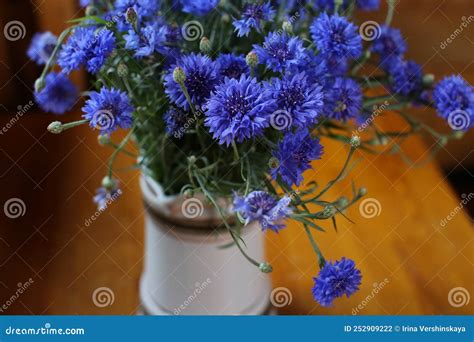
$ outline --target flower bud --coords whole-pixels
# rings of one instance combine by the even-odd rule
[[[359,189],[359,195],[361,196],[365,196],[367,193],[367,189],[364,187],[363,187]]]
[[[183,69],[180,67],[176,67],[173,72],[173,78],[175,82],[179,84],[183,84],[185,82],[186,78],[186,76]]]
[[[288,33],[291,34],[293,33],[293,28],[291,23],[287,21],[284,21],[282,25],[283,32],[284,31]]]
[[[423,85],[426,87],[430,87],[434,84],[435,80],[435,76],[432,74],[427,74],[423,76]]]
[[[354,134],[351,138],[350,143],[352,147],[356,148],[360,146],[361,141],[359,136],[355,135]]]
[[[183,192],[183,196],[185,199],[189,199],[193,197],[194,197],[194,191],[191,189],[187,189]]]
[[[92,5],[90,5],[86,7],[85,11],[85,15],[88,16],[93,16],[97,14],[96,8]]]
[[[273,270],[272,266],[270,264],[266,262],[262,262],[261,264],[260,262],[259,268],[261,272],[266,273],[271,273]]]
[[[133,7],[129,7],[131,8],[128,8],[125,15],[126,19],[126,21],[132,25],[133,26],[135,26],[137,22],[138,18],[138,16],[134,8]]]
[[[101,183],[104,188],[108,190],[113,190],[116,186],[116,181],[112,178],[108,176],[107,176],[103,178],[102,183]]]
[[[38,78],[35,82],[35,91],[38,92],[39,92],[44,89],[45,85],[45,81],[44,78]]]
[[[47,128],[48,131],[53,134],[60,134],[63,130],[63,126],[61,122],[59,121],[55,121],[51,123],[50,123]]]
[[[453,137],[458,140],[463,138],[465,134],[465,132],[460,130],[457,130],[453,132]]]
[[[119,77],[123,78],[128,76],[128,68],[125,63],[119,63],[119,64],[117,68],[117,73]]]
[[[193,155],[187,158],[188,159],[188,163],[191,165],[192,165],[196,162],[197,158]]]
[[[248,53],[246,57],[246,61],[247,65],[251,67],[252,68],[256,67],[258,64],[259,63],[257,54],[254,52],[252,51]]]
[[[101,134],[99,135],[98,136],[98,141],[99,145],[103,146],[108,144],[110,141],[110,136],[107,134]]]
[[[203,37],[200,42],[200,51],[205,54],[208,54],[212,49],[212,45],[210,41],[207,37]]]

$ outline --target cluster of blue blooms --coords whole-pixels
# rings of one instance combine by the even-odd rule
[[[67,76],[82,67],[91,74],[98,75],[98,90],[89,92],[83,110],[83,120],[107,137],[119,128],[126,129],[133,127],[139,108],[155,113],[157,108],[148,108],[149,98],[145,100],[136,97],[125,76],[130,72],[130,79],[139,84],[146,80],[151,87],[162,90],[162,100],[168,106],[160,117],[164,131],[176,143],[181,143],[191,131],[205,130],[222,149],[238,148],[261,139],[265,142],[266,152],[276,162],[265,171],[277,182],[288,188],[300,186],[304,179],[304,172],[312,168],[312,162],[323,157],[323,147],[313,128],[331,120],[347,123],[364,115],[364,88],[360,78],[349,72],[350,66],[363,63],[365,58],[376,58],[391,92],[409,102],[434,106],[441,117],[449,121],[454,113],[463,112],[469,123],[458,129],[465,130],[474,125],[474,90],[461,76],[447,77],[435,86],[426,83],[421,65],[405,59],[407,45],[400,31],[387,25],[381,25],[375,41],[364,42],[357,25],[344,16],[345,12],[355,8],[365,11],[378,10],[380,0],[344,0],[336,12],[336,0],[303,1],[312,11],[294,15],[302,1],[274,1],[242,2],[240,6],[214,0],[172,0],[169,8],[163,8],[165,2],[157,0],[115,0],[113,8],[98,0],[80,0],[80,5],[95,14],[73,28],[65,42],[59,42],[56,36],[49,32],[35,35],[27,54],[38,65],[46,65],[46,74],[37,82],[36,101],[46,111],[62,114],[71,109],[78,100],[78,91]],[[261,187],[246,191],[246,197],[234,192],[234,209],[246,223],[258,222],[264,230],[279,231],[285,227],[284,222],[296,211],[291,197],[271,193],[262,175]],[[361,274],[352,260],[343,258],[335,262],[324,262],[313,289],[314,298],[323,306],[331,306],[335,298],[355,293],[361,282]],[[188,22],[200,23],[198,29],[210,17],[231,29],[236,46],[210,52],[206,40],[201,41],[200,52],[181,32]],[[94,199],[100,208],[117,190],[116,182],[106,182]],[[292,30],[302,26],[307,32],[299,35]],[[286,20],[283,29],[275,25]],[[171,10],[173,22],[166,21]],[[61,71],[52,71],[55,64]],[[202,119],[197,119],[198,112],[203,114]],[[110,78],[110,71],[118,70]]]

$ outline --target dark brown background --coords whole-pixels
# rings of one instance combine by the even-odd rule
[[[96,145],[96,134],[84,126],[59,137],[46,134],[45,126],[57,117],[40,113],[35,106],[0,138],[0,205],[11,198],[21,198],[26,206],[25,216],[14,220],[0,214],[0,306],[16,291],[18,283],[24,283],[31,277],[35,282],[4,314],[133,314],[138,307],[137,286],[141,269],[143,242],[142,223],[143,215],[136,172],[119,174],[125,195],[88,228],[83,222],[96,211],[90,200],[105,171],[105,164],[110,151]],[[371,284],[389,277],[392,285],[363,310],[362,314],[451,314],[472,313],[472,303],[460,308],[454,308],[446,301],[449,290],[460,285],[473,294],[473,246],[472,221],[466,213],[459,213],[447,231],[439,230],[439,221],[460,203],[460,194],[473,192],[473,131],[465,140],[451,144],[439,157],[439,165],[432,163],[422,170],[409,168],[396,157],[358,156],[364,161],[354,172],[354,178],[369,189],[369,195],[380,200],[384,213],[377,219],[368,221],[360,218],[356,207],[349,215],[356,218],[357,224],[341,223],[339,235],[332,233],[319,237],[322,246],[330,251],[331,258],[346,254],[354,257],[361,265],[365,276],[364,285],[358,295],[348,300],[341,300],[334,309],[321,309],[312,301],[308,290],[315,272],[312,251],[295,223],[279,236],[270,236],[268,243],[269,260],[275,265],[274,286],[286,286],[293,294],[292,304],[282,309],[282,313],[305,314],[349,313],[370,292]],[[423,64],[425,70],[440,76],[460,72],[470,83],[474,84],[474,23],[443,51],[439,46],[460,24],[463,16],[474,15],[472,0],[401,0],[399,4],[394,25],[401,28],[410,46],[409,56]],[[73,0],[4,1],[0,5],[0,29],[10,20],[19,20],[25,24],[27,31],[24,39],[12,43],[0,36],[0,124],[4,126],[18,109],[32,100],[32,85],[40,70],[25,57],[25,50],[33,33],[38,30],[50,30],[58,34],[67,19],[80,15]],[[325,154],[332,157],[314,165],[318,173],[307,175],[329,180],[337,172],[343,157],[340,148],[329,143]],[[114,290],[115,304],[104,309],[94,306],[91,297],[94,290],[102,285]],[[414,139],[405,147],[416,155],[422,155],[427,147],[422,141]],[[418,113],[441,128],[445,124],[430,111]],[[74,80],[85,89],[84,75],[76,74]],[[72,120],[81,116],[77,110],[61,120]],[[448,182],[447,175],[459,190],[454,192]],[[383,21],[383,13],[368,17]],[[120,161],[125,168],[131,162],[125,159]],[[347,190],[343,183],[335,192]],[[390,120],[388,125],[398,125]]]

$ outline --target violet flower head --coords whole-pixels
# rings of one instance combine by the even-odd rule
[[[253,78],[243,75],[238,79],[225,78],[224,82],[220,84],[212,94],[206,106],[206,115],[205,124],[213,134],[214,138],[219,140],[219,144],[224,144],[228,146],[235,141],[239,143],[257,136],[263,134],[264,129],[269,126],[269,118],[276,108],[275,100],[273,99],[269,90],[265,88]]]
[[[245,197],[241,197],[235,194],[234,197],[234,211],[240,213],[245,220],[246,225],[252,222],[259,222],[263,231],[269,229],[277,233],[286,226],[281,222],[288,218],[292,211],[289,207],[291,200],[288,196],[278,199],[272,195],[264,191],[253,191]]]
[[[263,3],[250,3],[246,5],[244,9],[240,20],[234,20],[233,24],[238,37],[247,36],[250,32],[253,27],[257,32],[261,33],[261,27],[263,22],[272,20],[275,14],[275,11],[269,2]]]
[[[331,262],[327,262],[314,280],[315,283],[312,292],[314,299],[321,305],[327,307],[331,306],[336,298],[341,297],[345,295],[349,297],[359,290],[362,278],[361,272],[355,266],[354,261],[343,257],[340,261]]]
[[[100,134],[109,134],[120,128],[126,129],[131,127],[133,122],[132,114],[134,109],[126,93],[113,88],[109,89],[104,87],[98,92],[91,92],[89,100],[86,101],[85,105],[82,109],[84,113],[83,118],[90,121],[88,122],[92,128],[100,130]]]
[[[28,57],[39,65],[43,65],[47,63],[51,56],[56,46],[57,42],[57,37],[50,32],[45,32],[43,33],[38,33],[34,35],[30,44],[29,48],[27,52]]]
[[[42,110],[56,114],[62,114],[71,109],[76,102],[79,96],[78,90],[65,74],[52,72],[45,77],[45,87],[40,91],[35,93],[35,99]]]
[[[290,132],[286,133],[282,141],[278,145],[278,149],[274,151],[273,156],[278,161],[277,166],[271,170],[272,177],[276,180],[278,176],[289,186],[299,186],[303,180],[303,175],[304,171],[311,169],[311,162],[314,160],[320,159],[323,153],[323,148],[318,138],[312,138],[306,129],[302,129],[294,133]]]

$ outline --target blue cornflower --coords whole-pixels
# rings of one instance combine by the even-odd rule
[[[47,63],[50,58],[55,47],[57,43],[57,37],[50,32],[45,32],[43,33],[38,33],[34,35],[30,44],[27,54],[30,59],[34,61],[39,65],[43,65]]]
[[[315,284],[312,290],[313,297],[321,306],[330,307],[335,299],[344,295],[344,294],[349,297],[358,290],[361,283],[362,277],[361,272],[355,266],[354,261],[343,257],[340,261],[331,262],[327,262],[320,271],[318,276],[314,280]]]
[[[173,78],[173,72],[176,67],[181,67],[185,73],[186,77],[184,84],[194,106],[199,109],[203,104],[217,84],[220,80],[220,76],[218,73],[218,66],[207,56],[192,53],[192,54],[181,56],[169,70],[169,72],[165,77],[165,91],[170,101],[179,107],[189,111],[190,107],[180,86]]]
[[[303,62],[305,57],[305,49],[302,40],[296,37],[292,37],[285,33],[270,32],[265,39],[263,46],[254,45],[254,50],[259,59],[259,63],[267,64],[266,67],[276,72],[281,72],[287,69],[289,69]]]
[[[203,16],[207,14],[216,7],[219,2],[219,0],[179,0],[183,12],[192,14],[198,16]]]
[[[144,18],[151,17],[155,16],[159,10],[159,0],[115,0],[115,7],[117,14],[125,15],[126,11],[130,8],[133,8],[136,12],[138,16],[139,21]]]
[[[439,115],[445,119],[448,120],[453,129],[462,130],[466,130],[474,125],[474,88],[465,81],[461,76],[454,75],[445,78],[436,85],[433,94],[433,98],[435,106]]]
[[[357,58],[361,56],[362,52],[362,39],[356,26],[343,17],[336,15],[329,16],[328,14],[322,13],[313,23],[310,28],[312,38],[321,54],[326,57],[331,58]]]
[[[255,221],[259,222],[263,231],[269,229],[277,233],[286,226],[282,222],[293,212],[289,207],[291,200],[288,196],[285,196],[279,200],[270,194],[264,191],[253,191],[245,197],[241,197],[234,193],[234,211],[240,213],[245,220],[246,225]]]
[[[272,126],[280,130],[287,129],[294,127],[304,127],[313,124],[321,113],[323,106],[323,97],[322,88],[318,85],[309,81],[305,73],[304,72],[293,75],[287,75],[281,79],[276,78],[272,79],[271,84],[267,85],[276,101],[278,109],[272,114],[271,121]]]
[[[420,65],[413,61],[406,61],[399,57],[390,58],[390,62],[386,63],[387,67],[387,71],[389,72],[391,79],[391,85],[393,89],[396,93],[401,94],[407,96],[411,94],[418,93],[422,90],[422,69]]]
[[[190,120],[186,112],[179,108],[173,107],[175,106],[170,106],[168,110],[164,116],[164,120],[166,124],[166,131],[169,136],[172,136],[178,139],[181,139],[185,133],[186,129],[186,125],[190,122]]]
[[[219,144],[225,144],[228,146],[234,141],[240,142],[262,134],[265,128],[269,126],[269,118],[276,108],[275,100],[273,99],[269,90],[265,88],[253,78],[243,75],[238,79],[225,78],[224,82],[218,86],[210,98],[206,106],[206,113],[205,125],[209,128],[215,139],[219,139]]]
[[[358,8],[364,11],[371,11],[378,10],[380,6],[380,0],[356,0],[356,4]],[[315,0],[315,7],[320,11],[324,11],[333,13],[335,8],[335,0]],[[349,0],[344,0],[342,5],[342,9],[347,9],[349,4]]]
[[[328,118],[339,120],[347,120],[355,117],[360,114],[363,102],[363,96],[362,91],[358,83],[350,78],[338,77],[332,84],[328,85],[325,91],[325,96],[324,103],[325,101],[324,113]]]
[[[341,58],[340,59],[334,58],[330,58],[328,59],[321,56],[320,54],[316,55],[312,52],[308,50],[306,56],[305,60],[297,68],[297,72],[305,72],[310,82],[319,84],[324,86],[328,81],[336,77],[341,76],[346,74],[348,70],[348,63],[347,59]]]
[[[90,6],[91,0],[80,0],[79,2],[81,7],[87,7],[89,4]]]
[[[121,195],[122,195],[122,191],[118,186],[118,181],[115,181],[115,186],[111,189],[106,189],[105,187],[101,187],[96,190],[96,194],[93,198],[93,202],[96,203],[98,210],[102,211],[108,208],[107,207]]]
[[[129,30],[127,35],[124,37],[126,42],[125,47],[128,49],[135,51],[134,56],[139,58],[149,56],[156,52],[162,52],[166,51],[165,44],[167,40],[167,35],[168,31],[166,26],[162,26],[156,23],[152,23],[154,24],[149,24],[140,29],[138,34],[133,28]]]
[[[246,5],[243,11],[241,19],[237,20],[234,20],[233,24],[238,37],[247,36],[253,27],[257,32],[261,32],[262,21],[268,21],[272,20],[275,14],[275,11],[269,2],[260,4],[258,3],[251,3]]]
[[[86,65],[87,70],[91,73],[97,73],[104,64],[107,58],[115,48],[115,38],[112,32],[106,29],[101,29],[97,31],[95,27],[80,27],[75,29],[73,33],[69,38],[66,44],[63,46],[58,59],[58,65],[67,73],[77,69],[82,65]]]
[[[78,99],[78,90],[74,85],[64,74],[52,72],[45,77],[45,87],[39,92],[35,92],[35,99],[42,110],[58,114],[62,114],[71,109]]]
[[[356,4],[359,9],[366,11],[374,11],[379,9],[380,7],[380,0],[356,0]]]
[[[243,74],[249,74],[249,68],[247,64],[244,56],[231,53],[227,54],[221,54],[216,60],[217,66],[218,64],[219,71],[222,77],[236,78],[237,80]]]
[[[83,118],[89,120],[90,127],[100,130],[102,134],[109,134],[119,128],[131,128],[133,120],[132,115],[134,109],[126,93],[116,89],[108,89],[104,87],[98,92],[90,92],[90,99],[86,101],[85,105],[82,109],[84,113]]]
[[[380,33],[379,37],[374,41],[370,51],[377,53],[381,56],[382,60],[384,60],[390,57],[401,56],[407,51],[407,45],[400,31],[400,30],[384,25],[382,25],[379,33]]]
[[[302,129],[295,132],[287,132],[278,145],[278,149],[273,153],[273,157],[278,160],[277,166],[271,170],[272,176],[275,180],[279,175],[283,181],[290,186],[294,185],[299,186],[303,180],[303,172],[311,168],[311,163],[313,160],[320,159],[323,153],[323,148],[318,138],[312,138],[307,129]]]

